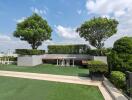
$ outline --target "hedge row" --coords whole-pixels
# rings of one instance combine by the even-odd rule
[[[105,56],[112,50],[109,48],[107,49],[95,49],[89,50],[91,49],[87,50],[87,54],[95,56]]]
[[[86,45],[49,45],[48,48],[48,53],[51,54],[85,54],[86,53],[89,48],[90,50],[90,47]]]
[[[16,53],[22,55],[38,55],[45,54],[45,50],[41,50],[31,49],[16,49]]]

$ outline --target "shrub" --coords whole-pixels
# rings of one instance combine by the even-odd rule
[[[107,64],[104,63],[100,61],[88,61],[88,68],[91,73],[98,72],[103,73],[107,73],[108,72],[108,68]]]
[[[41,50],[31,49],[16,49],[16,53],[22,55],[40,55],[45,53],[45,50]]]
[[[48,48],[48,53],[51,54],[85,54],[88,49],[90,49],[90,47],[86,45],[81,44],[83,45],[79,44],[81,45],[49,45]]]
[[[111,82],[117,87],[123,89],[125,86],[125,74],[119,71],[112,71],[110,78]]]

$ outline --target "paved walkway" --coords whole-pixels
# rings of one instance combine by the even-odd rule
[[[98,86],[101,92],[105,99],[106,100],[112,100],[111,96],[110,95],[102,84],[101,82],[97,81],[92,81],[91,79],[83,77],[73,76],[56,75],[46,74],[32,73],[22,72],[6,71],[0,71],[0,76],[6,76],[13,77],[24,78],[31,79],[42,80],[53,81],[58,82],[73,83],[78,84],[89,85]]]

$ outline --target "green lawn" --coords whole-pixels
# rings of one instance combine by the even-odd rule
[[[40,73],[55,74],[61,75],[65,75],[78,76],[79,75],[80,76],[84,76],[89,74],[89,73],[88,69],[80,68],[76,66],[77,67],[65,67],[59,66],[48,64],[44,65],[40,65],[33,67],[25,67],[14,65],[0,65],[0,70],[15,71],[27,72]]]
[[[18,78],[4,77],[0,77],[0,100],[104,100],[104,99],[101,93],[98,88],[99,87],[92,86],[80,85],[74,84],[62,83],[46,81],[35,80],[25,79]]]

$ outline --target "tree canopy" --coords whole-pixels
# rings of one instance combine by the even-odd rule
[[[132,71],[132,37],[124,37],[122,38],[121,38],[115,42],[112,50],[109,56],[108,55],[108,59],[109,65],[111,65],[113,70],[117,70],[125,72],[126,71]]]
[[[37,14],[36,13],[32,13],[34,14],[32,15],[26,19],[22,22],[17,24],[17,27],[13,34],[14,36],[21,39],[22,40],[26,41],[31,45],[32,49],[37,49],[38,47],[38,46],[42,45],[42,43],[43,41],[51,39],[51,34],[52,30],[50,26],[48,25],[47,21]]]
[[[132,54],[132,37],[124,37],[120,39],[115,42],[114,45],[113,49],[119,53],[127,53]]]
[[[114,20],[116,19],[111,19],[99,17],[98,18],[94,18],[88,21],[85,21],[79,28],[78,27],[76,31],[79,33],[80,37],[83,37],[87,42],[88,40],[90,44],[98,49],[101,49],[104,45],[104,41],[110,37],[117,32],[117,29],[118,21]]]

